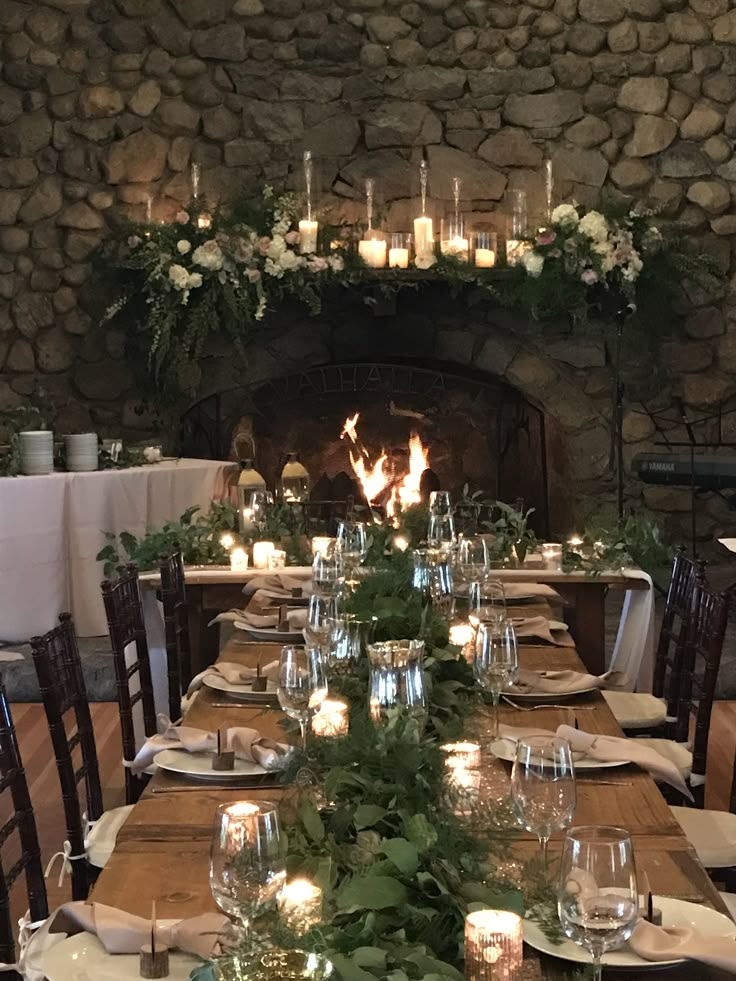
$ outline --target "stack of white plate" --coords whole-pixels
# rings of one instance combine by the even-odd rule
[[[53,433],[49,431],[28,431],[19,433],[21,465],[22,472],[27,475],[41,475],[53,472]]]
[[[66,453],[66,466],[68,471],[76,472],[95,471],[98,466],[98,439],[96,433],[65,435]]]

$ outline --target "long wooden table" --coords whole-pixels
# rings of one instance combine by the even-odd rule
[[[155,899],[160,917],[184,917],[215,909],[208,883],[210,838],[216,806],[237,799],[277,799],[285,789],[224,789],[195,785],[161,772],[155,774],[119,835],[117,846],[94,887],[93,899],[133,912],[148,908]],[[633,765],[579,775],[575,824],[602,824],[626,827],[632,835],[639,874],[647,873],[654,892],[724,909],[717,892],[652,779]],[[523,712],[504,704],[500,710],[503,723],[552,729],[576,715],[581,729],[603,734],[621,735],[621,731],[599,691],[571,699],[569,707]],[[278,709],[257,709],[237,705],[219,709],[223,697],[203,687],[186,716],[187,724],[212,730],[224,726],[249,725],[272,737],[283,738]],[[521,666],[533,669],[582,668],[580,660],[572,648],[527,645],[520,648]],[[529,952],[525,981],[565,978],[571,971],[570,964]],[[277,649],[274,645],[243,644],[231,641],[222,652],[220,659],[254,665],[257,658],[272,659]],[[490,756],[484,759],[483,785],[501,798],[508,792],[509,766]],[[696,978],[706,981],[719,981],[731,975],[693,964],[657,975],[679,981]],[[539,847],[535,837],[522,833],[513,849],[520,857],[536,853]],[[616,972],[617,981],[645,981],[645,973]],[[551,856],[560,849],[560,834],[550,844]],[[484,724],[481,714],[471,725],[480,732]],[[525,612],[544,612],[545,606],[525,607]]]

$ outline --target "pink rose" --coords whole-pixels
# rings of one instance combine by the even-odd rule
[[[218,251],[220,247],[218,243],[215,239],[210,239],[204,243],[201,247],[202,251],[206,253],[214,253]]]
[[[269,236],[264,236],[259,239],[258,246],[259,250],[263,255],[267,254],[271,244],[271,240]]]
[[[556,238],[556,234],[552,229],[546,230],[539,234],[536,239],[536,244],[544,246],[552,244]]]
[[[189,214],[185,210],[181,210],[176,213],[175,219],[177,223],[181,224],[185,224],[189,222],[190,218]]]
[[[257,283],[261,278],[261,272],[257,269],[248,269],[247,274],[248,280],[252,283]]]
[[[300,237],[299,233],[296,231],[290,231],[286,233],[285,238],[286,243],[290,245],[295,245],[299,243]]]
[[[598,274],[591,268],[585,269],[581,275],[581,279],[585,284],[590,286],[598,282]]]
[[[550,251],[549,256],[553,258],[559,258],[562,254],[560,249],[556,248]]]

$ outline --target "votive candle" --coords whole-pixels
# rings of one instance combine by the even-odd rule
[[[278,902],[279,911],[287,927],[296,933],[304,933],[321,921],[323,896],[322,889],[314,883],[307,879],[296,879],[284,885],[279,895]]]
[[[562,556],[562,544],[547,542],[542,544],[541,549],[541,553],[546,567],[551,569],[558,568],[560,564]]]
[[[270,564],[270,558],[275,549],[275,543],[268,541],[260,541],[253,544],[253,567],[256,569],[268,569]]]
[[[313,556],[322,555],[320,556],[326,557],[335,544],[336,539],[326,536],[315,536],[311,542],[311,547]]]
[[[300,237],[299,246],[301,253],[315,253],[317,250],[317,240],[319,223],[316,221],[304,219],[299,221],[299,233]]]
[[[243,547],[235,547],[230,552],[230,565],[231,571],[238,572],[243,572],[248,570],[248,553]]]
[[[463,261],[468,261],[469,243],[468,239],[459,235],[457,235],[441,242],[441,250],[442,254],[452,256]]]
[[[318,713],[313,716],[311,724],[313,735],[325,737],[335,737],[347,735],[349,730],[348,705],[342,701],[328,699],[323,702]]]
[[[463,647],[467,644],[472,642],[475,636],[475,629],[471,623],[460,623],[451,625],[449,629],[449,640],[451,644],[458,646]]]
[[[409,260],[409,250],[405,248],[394,247],[389,250],[389,268],[408,268]]]
[[[571,549],[576,550],[580,548],[583,544],[583,538],[576,534],[574,534],[567,540],[567,544]]]
[[[200,230],[204,230],[209,229],[212,223],[212,219],[208,213],[201,213],[197,218],[197,225]]]
[[[468,913],[465,919],[465,976],[468,981],[521,981],[523,953],[522,919],[516,914],[509,911],[493,909],[484,909]]]
[[[385,241],[381,239],[364,239],[359,242],[359,255],[368,266],[372,268],[383,268],[386,263],[386,258],[387,246]]]
[[[233,534],[229,532],[226,532],[221,535],[219,540],[222,547],[229,551],[232,549],[235,544],[235,539]]]
[[[422,216],[414,219],[414,230],[415,250],[417,257],[425,257],[430,255],[434,255],[434,236],[432,219],[426,216]]]
[[[490,268],[495,266],[496,262],[496,253],[491,249],[477,248],[475,254],[475,266],[481,268]]]
[[[274,548],[268,558],[268,568],[271,569],[284,568],[286,565],[286,551]]]

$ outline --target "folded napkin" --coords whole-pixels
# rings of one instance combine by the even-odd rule
[[[569,647],[575,647],[575,642],[566,628],[552,628],[549,620],[542,615],[534,617],[524,618],[513,618],[512,622],[517,638],[526,638],[533,637],[558,646]]]
[[[219,662],[210,666],[195,676],[190,683],[181,705],[182,715],[189,708],[196,692],[201,689],[206,676],[212,675],[219,676],[230,684],[248,686],[257,675],[257,669],[230,662]],[[279,674],[279,662],[275,660],[270,662],[261,668],[261,674],[270,682],[277,683]]]
[[[568,725],[560,725],[554,733],[548,730],[523,727],[514,727],[501,724],[499,728],[499,736],[512,742],[535,736],[549,736],[554,735],[566,739],[570,744],[575,759],[591,759],[603,762],[629,762],[637,765],[648,772],[654,779],[670,784],[691,800],[692,796],[675,764],[636,739],[591,734]]]
[[[291,596],[294,589],[301,589],[305,595],[311,591],[311,582],[307,579],[300,579],[285,573],[274,573],[253,577],[243,588],[243,593],[249,596],[259,591],[264,591],[266,595],[275,598],[287,598]]]
[[[736,975],[736,939],[703,933],[688,927],[661,927],[639,919],[628,942],[629,948],[646,961],[665,961],[681,959],[695,960]]]
[[[232,622],[241,629],[255,628],[259,629],[278,627],[279,619],[278,613],[261,614],[250,610],[231,609],[220,614],[210,621],[209,626],[222,622]],[[306,608],[287,610],[287,621],[291,630],[301,630],[306,624],[308,612]]]
[[[88,903],[79,901],[68,903],[61,907],[54,919],[53,932],[63,932],[69,935],[86,932],[97,936],[109,954],[137,954],[141,946],[150,942],[151,930],[150,920],[96,902]],[[156,941],[171,948],[177,948],[206,959],[221,952],[220,937],[227,930],[229,923],[227,916],[213,913],[208,913],[181,920],[167,927],[157,922],[155,933]]]
[[[515,598],[533,596],[548,600],[557,603],[562,603],[562,599],[559,593],[553,588],[547,584],[527,582],[516,582],[502,581],[503,588],[506,599],[513,601]]]
[[[217,734],[205,730],[184,726],[175,726],[164,716],[159,716],[160,733],[148,738],[136,755],[131,767],[133,773],[138,774],[150,767],[156,755],[166,749],[180,749],[190,752],[215,752],[217,745]],[[234,751],[238,759],[251,761],[261,765],[266,769],[278,769],[289,751],[289,746],[261,736],[258,730],[245,727],[233,727],[227,729],[224,751]]]
[[[516,682],[508,690],[522,694],[542,693],[549,694],[571,694],[590,688],[603,688],[612,689],[619,688],[626,682],[626,678],[619,672],[607,672],[599,676],[571,670],[545,671],[537,672],[520,668]]]

